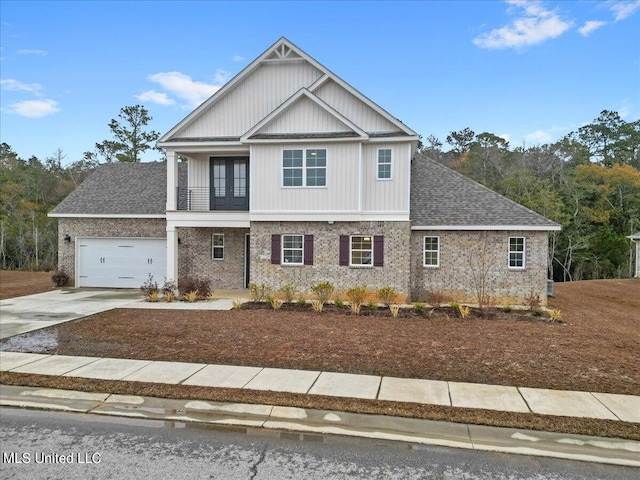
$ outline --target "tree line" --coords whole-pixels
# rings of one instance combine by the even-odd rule
[[[550,233],[549,275],[557,281],[630,277],[633,273],[633,245],[627,236],[640,230],[640,120],[626,123],[617,112],[604,110],[596,119],[554,143],[529,146],[511,146],[508,141],[492,133],[476,133],[469,128],[450,132],[445,141],[450,150],[443,152],[444,142],[431,134],[420,145],[421,153],[440,162],[562,225],[562,231]],[[57,265],[57,222],[46,215],[101,163],[117,161],[140,161],[141,153],[153,149],[159,134],[146,128],[151,119],[144,107],[137,105],[121,109],[118,119],[109,123],[113,138],[96,144],[93,150],[85,152],[80,160],[68,162],[61,148],[43,160],[32,156],[25,160],[6,143],[0,144],[0,266],[4,269],[53,270]]]
[[[420,147],[423,154],[440,162],[562,225],[562,231],[550,233],[549,276],[557,281],[629,277],[633,275],[633,256],[635,248],[627,236],[640,230],[640,120],[625,122],[617,112],[604,110],[597,118],[554,143],[531,146],[511,146],[508,141],[494,134],[486,132],[477,134],[469,128],[450,132],[445,141],[452,148],[443,153],[443,144],[436,136],[430,135]]]

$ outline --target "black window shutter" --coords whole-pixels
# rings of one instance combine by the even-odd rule
[[[271,264],[281,264],[281,235],[273,234],[271,238]]]
[[[340,266],[349,266],[349,247],[350,239],[348,235],[340,235],[339,263]]]
[[[374,253],[374,266],[380,266],[380,267],[384,266],[384,236],[374,236],[374,247],[373,245]]]
[[[313,235],[304,235],[304,265],[313,265],[313,241],[314,239]]]

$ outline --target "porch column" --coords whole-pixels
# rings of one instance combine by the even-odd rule
[[[177,285],[178,277],[178,236],[176,227],[167,225],[166,230],[167,234],[166,263],[166,281],[174,281]]]
[[[166,154],[167,162],[167,194],[166,211],[176,211],[177,209],[178,164],[177,161],[179,156],[173,151],[167,150]]]

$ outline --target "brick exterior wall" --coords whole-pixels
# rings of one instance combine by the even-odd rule
[[[369,290],[375,290],[385,286],[391,286],[403,296],[409,296],[410,260],[409,244],[410,228],[409,222],[337,222],[332,225],[326,222],[251,222],[251,282],[258,284],[264,283],[276,289],[288,284],[295,285],[299,293],[309,292],[312,286],[325,281],[333,283],[337,291],[343,291],[355,286],[367,286]],[[384,235],[384,267],[348,267],[339,265],[339,235],[356,235]],[[314,236],[314,265],[290,266],[275,265],[271,263],[271,234],[309,234]]]
[[[76,237],[141,237],[166,238],[166,221],[162,219],[101,218],[100,218],[58,218],[58,268],[64,269],[71,278],[70,284],[75,286],[75,259]],[[67,234],[72,238],[70,243],[65,243],[64,238]]]
[[[178,246],[178,275],[180,279],[187,275],[210,279],[212,289],[239,289],[244,288],[244,264],[245,234],[249,233],[249,229],[211,228],[183,228],[177,229],[180,242]],[[213,259],[212,250],[212,238],[214,233],[220,233],[224,235],[224,260]]]
[[[473,278],[482,276],[481,272],[485,271],[487,280],[485,293],[489,294],[496,305],[511,304],[522,304],[524,297],[532,292],[539,293],[542,304],[546,304],[548,237],[547,232],[517,231],[412,231],[411,236],[411,292],[413,301],[424,301],[428,291],[437,291],[443,293],[452,300],[463,302],[478,303]],[[521,270],[508,268],[508,248],[509,237],[525,237],[525,268]],[[423,267],[423,236],[437,236],[440,240],[440,266],[436,268]],[[485,254],[487,268],[481,268],[482,250]]]

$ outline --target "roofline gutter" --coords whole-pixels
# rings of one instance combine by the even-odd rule
[[[513,230],[528,231],[561,231],[562,227],[558,225],[538,226],[524,225],[435,225],[431,226],[412,226],[411,231],[425,231],[429,230],[448,231],[509,231]]]

